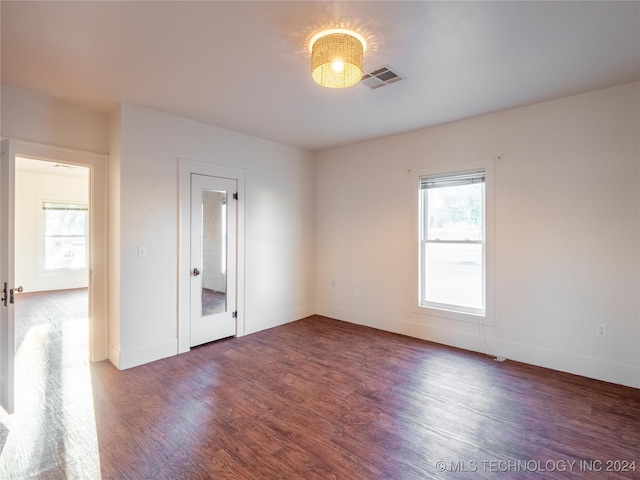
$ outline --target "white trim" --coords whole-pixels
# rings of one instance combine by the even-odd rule
[[[107,246],[107,188],[106,167],[108,159],[108,155],[101,154],[19,140],[14,140],[15,150],[15,155],[44,161],[55,162],[81,166],[89,168],[89,186],[90,224],[89,243],[90,255],[89,288],[89,359],[94,362],[108,359],[108,321]]]
[[[253,325],[255,329],[249,329],[245,334],[252,334],[263,330],[266,328],[271,328],[282,325],[314,315],[316,312],[316,307],[315,303],[310,305],[304,305],[285,310],[266,314],[267,315],[256,317],[252,317],[251,325]]]
[[[245,171],[242,169],[182,158],[178,158],[178,292],[177,353],[184,353],[190,351],[190,231],[191,173],[233,179],[237,180],[238,196],[237,227],[237,300],[238,312],[236,337],[245,335],[245,239]]]
[[[494,198],[495,166],[494,158],[465,162],[439,165],[428,168],[412,171],[414,217],[416,221],[415,237],[417,246],[415,253],[415,269],[416,286],[414,290],[413,313],[448,319],[492,326],[495,325],[495,206]],[[484,168],[485,176],[485,280],[486,295],[485,314],[481,315],[431,307],[420,306],[420,281],[421,277],[419,255],[421,233],[420,212],[420,191],[421,177],[434,175],[463,173]]]
[[[114,348],[110,346],[110,360],[119,370],[123,370],[141,365],[175,355],[177,344],[177,339],[132,350],[124,351],[118,351]]]

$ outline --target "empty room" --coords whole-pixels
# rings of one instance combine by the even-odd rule
[[[0,6],[1,73],[0,256],[0,479],[532,479],[640,479],[640,2],[342,1],[1,1]]]

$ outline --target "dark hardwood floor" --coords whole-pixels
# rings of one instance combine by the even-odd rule
[[[105,361],[92,367],[96,419],[103,478],[225,478],[358,479],[505,478],[640,478],[640,391],[511,362],[497,363],[488,357],[316,316],[238,339],[231,339],[199,347],[184,355],[121,372]],[[616,472],[597,471],[631,469],[636,461],[636,471]]]
[[[640,390],[619,386],[512,362],[498,363],[489,357],[317,316],[312,317],[240,338],[229,339],[194,348],[191,352],[120,372],[107,361],[89,365],[92,397],[44,396],[43,421],[44,438],[59,438],[56,429],[69,433],[68,421],[56,420],[56,414],[67,402],[76,406],[78,424],[87,446],[84,457],[70,457],[66,439],[55,449],[31,449],[29,478],[176,479],[543,479],[640,479]],[[5,444],[0,461],[8,452]],[[86,400],[91,406],[78,406]]]

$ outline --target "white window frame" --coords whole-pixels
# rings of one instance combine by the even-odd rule
[[[495,246],[494,223],[494,158],[476,161],[436,166],[415,172],[415,185],[418,226],[417,235],[418,252],[417,261],[417,281],[415,309],[415,313],[454,320],[476,323],[486,325],[494,325],[495,311]],[[485,178],[484,213],[484,282],[485,308],[483,312],[461,306],[437,304],[423,304],[421,299],[422,283],[424,276],[423,247],[422,243],[423,231],[423,214],[422,197],[420,193],[422,178],[430,176],[451,176],[460,175],[480,170],[484,171]]]

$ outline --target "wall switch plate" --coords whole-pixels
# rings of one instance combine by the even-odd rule
[[[138,246],[138,258],[145,258],[147,255],[147,247],[145,246]]]

